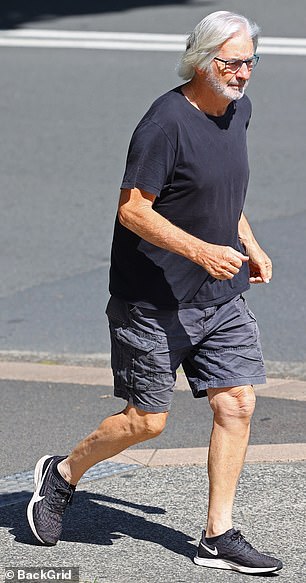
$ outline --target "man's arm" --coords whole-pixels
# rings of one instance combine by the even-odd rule
[[[211,275],[217,279],[224,280],[233,278],[239,271],[242,265],[249,258],[231,247],[215,245],[203,241],[187,233],[167,220],[152,208],[156,196],[136,188],[131,189],[122,189],[118,209],[118,217],[121,224],[145,240],[159,247],[183,256],[200,265]]]
[[[255,238],[250,226],[244,214],[242,212],[238,227],[239,238],[244,246],[249,257],[250,279],[250,283],[268,283],[272,277],[272,264],[271,260],[259,245]]]

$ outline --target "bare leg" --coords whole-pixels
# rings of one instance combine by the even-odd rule
[[[206,536],[210,537],[217,536],[232,528],[232,511],[237,484],[243,465],[249,439],[251,418],[255,405],[255,395],[252,386],[243,386],[216,390],[208,389],[208,396],[214,415],[213,427],[211,436],[208,461],[209,488],[209,503]]]
[[[73,485],[76,485],[80,478],[87,470],[98,462],[104,460],[117,454],[132,445],[153,438],[161,433],[165,425],[168,413],[148,413],[132,406],[128,406],[123,411],[110,417],[106,418],[96,430],[79,443],[69,456],[58,465],[58,469],[64,479]]]

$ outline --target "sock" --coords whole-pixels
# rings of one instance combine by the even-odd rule
[[[64,458],[65,460],[67,456],[65,456],[55,464],[53,464],[52,470],[55,476],[61,480],[63,480],[67,485],[75,490],[76,487],[72,485],[68,482],[63,477],[60,473],[57,466]]]
[[[219,538],[223,536],[227,533],[231,531],[233,529],[229,529],[229,530],[225,532],[213,537],[206,537],[205,532],[206,531],[203,531],[202,540],[205,541],[205,540],[210,543],[213,544],[215,544],[218,540]]]

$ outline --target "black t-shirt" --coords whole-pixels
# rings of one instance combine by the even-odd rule
[[[222,245],[228,245],[242,252],[243,248],[238,238],[238,224],[244,204],[249,174],[246,138],[246,133],[251,113],[251,104],[247,96],[230,103],[224,115],[219,117],[207,115],[190,104],[178,86],[156,100],[135,129],[129,147],[126,168],[121,188],[138,188],[157,196],[153,205],[154,210],[185,231],[207,242]],[[181,256],[158,247],[144,240],[120,224],[117,216],[113,238],[110,275],[110,293],[131,303],[143,306],[166,309],[196,305],[204,307],[226,302],[249,287],[249,277],[248,264],[244,263],[238,274],[231,280],[218,280],[211,276],[200,266]]]

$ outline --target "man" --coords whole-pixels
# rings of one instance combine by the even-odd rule
[[[195,398],[207,396],[214,416],[208,459],[209,489],[208,517],[195,560],[198,565],[236,570],[246,573],[262,573],[282,569],[282,562],[256,551],[232,525],[232,510],[236,487],[244,461],[255,402],[253,384],[266,382],[256,320],[241,294],[248,289],[250,283],[268,283],[272,275],[271,261],[256,241],[243,211],[249,173],[246,146],[246,133],[251,113],[251,105],[244,92],[258,59],[255,54],[259,28],[240,15],[222,11],[211,14],[201,21],[190,36],[178,72],[188,82],[157,99],[136,128],[131,141],[121,193],[113,240],[110,279],[111,298],[107,308],[111,334],[115,395],[127,400],[127,407],[118,414],[104,420],[99,428],[81,442],[68,457],[44,456],[37,464],[35,472],[36,489],[28,508],[29,523],[37,539],[46,544],[55,544],[60,536],[62,515],[80,477],[94,464],[118,453],[127,447],[159,435],[164,428],[169,410],[178,367],[182,365]]]

